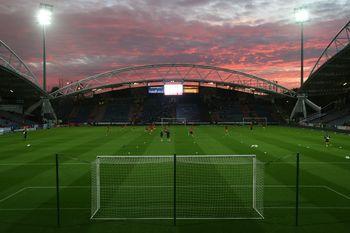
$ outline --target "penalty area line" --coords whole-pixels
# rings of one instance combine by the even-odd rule
[[[2,199],[0,199],[0,203],[5,201],[22,192],[27,189],[29,188],[27,187],[25,187],[9,195]]]
[[[34,211],[36,210],[41,211],[49,210],[49,211],[53,210],[57,210],[57,208],[0,208],[0,211]],[[304,209],[316,209],[314,210],[321,209],[340,210],[350,210],[350,206],[346,207],[334,206],[319,206],[321,207],[313,206],[306,206],[302,207],[302,206],[299,208]],[[263,208],[266,209],[295,209],[295,206],[267,206]],[[84,207],[64,207],[60,209],[63,210],[70,210],[74,211],[83,210],[89,210],[92,208]]]
[[[54,163],[29,163],[31,162],[27,163],[20,162],[16,163],[18,162],[14,162],[10,163],[0,163],[0,166],[53,166],[56,164]],[[64,162],[60,163],[60,165],[90,165],[90,163],[67,163]]]
[[[9,195],[4,197],[5,198],[0,199],[0,203],[1,203],[13,197],[26,190],[31,189],[53,189],[57,187],[55,186],[26,186],[28,187],[24,187]],[[60,188],[70,188],[74,189],[81,188],[91,188],[91,186],[60,186]]]
[[[0,208],[0,211],[26,211],[43,210],[57,210],[57,208]],[[75,207],[70,208],[68,207],[64,207],[59,209],[64,210],[90,210],[90,208],[85,207],[87,208],[81,207],[83,208]]]
[[[350,200],[350,197],[347,195],[337,191],[333,189],[328,186],[324,186],[325,188],[343,197],[349,200]]]
[[[326,209],[343,210],[349,210],[350,208],[350,206],[340,207],[342,206],[319,206],[321,207],[313,206],[301,206],[298,208],[303,209]],[[295,209],[295,206],[267,206],[263,208],[266,209]]]

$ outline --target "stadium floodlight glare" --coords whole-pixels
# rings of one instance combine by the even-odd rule
[[[53,5],[48,4],[40,3],[40,9],[37,15],[37,18],[38,22],[42,27],[43,48],[43,90],[46,91],[46,31],[45,27],[51,24],[52,17]]]
[[[309,20],[309,14],[308,10],[304,7],[300,7],[294,9],[295,18],[296,22],[300,24],[301,34],[301,73],[300,82],[300,86],[302,86],[304,81],[304,23]]]
[[[52,18],[52,6],[50,5],[45,4],[41,4],[40,7],[40,9],[37,15],[37,19],[40,25],[46,26],[51,24]]]
[[[309,14],[308,10],[304,7],[299,7],[301,8],[296,8],[295,11],[295,19],[297,23],[303,23],[309,20]]]

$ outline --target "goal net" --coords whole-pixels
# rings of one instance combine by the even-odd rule
[[[182,125],[182,124],[186,125],[187,123],[186,118],[161,118],[161,124],[162,126],[167,125]]]
[[[245,125],[253,123],[255,125],[267,126],[267,118],[265,117],[243,117],[243,125]]]
[[[92,182],[91,219],[227,219],[263,219],[263,164],[258,161],[254,155],[198,155],[194,156],[99,156],[92,164]]]

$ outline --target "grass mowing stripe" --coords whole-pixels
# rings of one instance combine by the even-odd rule
[[[284,184],[288,184],[288,182],[294,182],[294,179],[290,180],[290,178],[294,178],[295,177],[291,177],[288,179],[286,179],[286,177],[279,176],[281,175],[271,173],[269,169],[265,169],[265,173],[269,174],[272,177],[276,178]],[[263,140],[266,144],[266,142],[270,143],[272,141],[264,139],[268,136],[265,136],[258,140]],[[291,174],[293,174],[294,170],[294,165],[292,165],[287,169],[291,171]],[[219,141],[219,143],[224,143],[228,146],[233,146],[228,143],[222,140]],[[303,176],[305,176],[305,174],[309,174],[306,176],[308,176],[312,175],[308,172],[304,170],[303,171]],[[310,202],[312,202],[312,196],[310,196],[308,195],[308,200]],[[302,195],[304,199],[306,194],[307,196],[307,194],[303,193],[302,194]],[[259,148],[257,149],[255,149],[255,151],[259,151],[261,149]],[[316,180],[318,178],[320,177],[314,176]],[[285,166],[284,166],[285,167],[284,169],[288,168]],[[278,140],[281,142],[284,142],[280,140]],[[214,130],[218,130],[216,129],[211,129]],[[250,132],[251,134],[253,133],[251,132]],[[279,143],[278,143],[279,145],[281,144]]]
[[[293,155],[297,150],[301,150],[303,155],[302,166],[302,184],[311,184],[330,187],[319,190],[311,188],[302,189],[303,201],[300,231],[313,233],[325,231],[341,232],[347,232],[349,225],[347,217],[349,213],[348,205],[349,199],[335,192],[349,197],[350,184],[346,181],[349,173],[345,173],[349,164],[342,154],[350,148],[349,135],[332,134],[332,142],[334,146],[327,149],[314,147],[318,143],[322,144],[322,133],[305,129],[299,129],[280,127],[268,127],[264,130],[257,126],[252,133],[245,127],[230,127],[230,137],[221,137],[224,133],[223,127],[213,126],[195,127],[195,137],[196,145],[188,137],[186,127],[171,127],[173,141],[161,144],[158,130],[153,136],[144,133],[144,127],[128,127],[124,129],[117,127],[112,127],[111,141],[103,145],[103,141],[88,142],[93,139],[105,134],[105,127],[64,128],[53,131],[58,142],[53,140],[45,144],[45,140],[40,140],[50,135],[52,131],[39,131],[30,135],[32,139],[38,140],[38,148],[43,147],[31,153],[28,148],[20,147],[12,151],[21,155],[17,157],[11,156],[5,159],[3,152],[11,148],[10,143],[5,142],[13,138],[20,138],[20,134],[16,135],[11,135],[7,138],[0,137],[0,179],[1,191],[7,190],[7,196],[25,187],[34,186],[45,186],[54,179],[49,153],[65,149],[74,144],[89,148],[89,150],[74,148],[70,150],[81,159],[93,160],[98,152],[104,152],[110,154],[130,152],[136,154],[173,154],[176,150],[187,154],[193,154],[202,150],[201,154],[247,154],[256,153],[261,160],[280,159],[289,151]],[[265,176],[268,183],[265,190],[267,201],[266,220],[261,222],[231,221],[223,222],[187,223],[181,226],[181,232],[213,232],[219,229],[226,232],[235,229],[239,231],[260,232],[268,232],[281,231],[288,233],[294,232],[293,223],[293,197],[293,187],[287,188],[268,188],[268,184],[289,185],[294,185],[294,167],[293,156],[269,164]],[[0,210],[2,221],[0,232],[34,232],[51,231],[54,224],[54,195],[51,191],[36,191],[28,189],[0,204],[8,203],[9,210],[18,207],[16,211],[7,210]],[[95,223],[91,224],[88,219],[89,213],[89,188],[77,189],[64,188],[62,192],[64,228],[68,232],[99,232],[104,231],[133,232],[172,232],[172,227],[165,223],[133,223],[132,228],[129,222],[117,223],[113,222]],[[62,164],[62,186],[89,186],[89,166],[79,164],[67,159]],[[80,132],[86,136],[86,140],[78,137],[76,141],[70,136]],[[251,149],[249,144],[259,144],[259,148]],[[282,140],[290,143],[285,149]],[[310,145],[311,148],[299,147],[300,142],[303,146]],[[26,211],[24,207],[36,207]],[[1,197],[6,197],[5,192],[1,192]],[[9,164],[13,162],[18,162],[17,166]],[[322,150],[317,155],[314,150]],[[42,172],[46,167],[51,167],[46,171]],[[146,141],[145,146],[139,145]],[[343,150],[337,147],[342,146]],[[265,150],[268,154],[264,155]]]

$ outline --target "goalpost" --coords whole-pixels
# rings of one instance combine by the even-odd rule
[[[182,124],[186,125],[187,123],[187,122],[186,118],[161,118],[161,124],[162,126],[167,125],[180,125]]]
[[[263,164],[257,160],[255,155],[187,155],[177,156],[100,156],[92,163],[91,198],[91,219],[112,219],[116,220],[125,219],[172,219],[176,222],[176,219],[263,219]]]
[[[242,120],[243,125],[251,124],[251,123],[259,125],[267,126],[267,118],[265,117],[243,117],[243,122]]]

